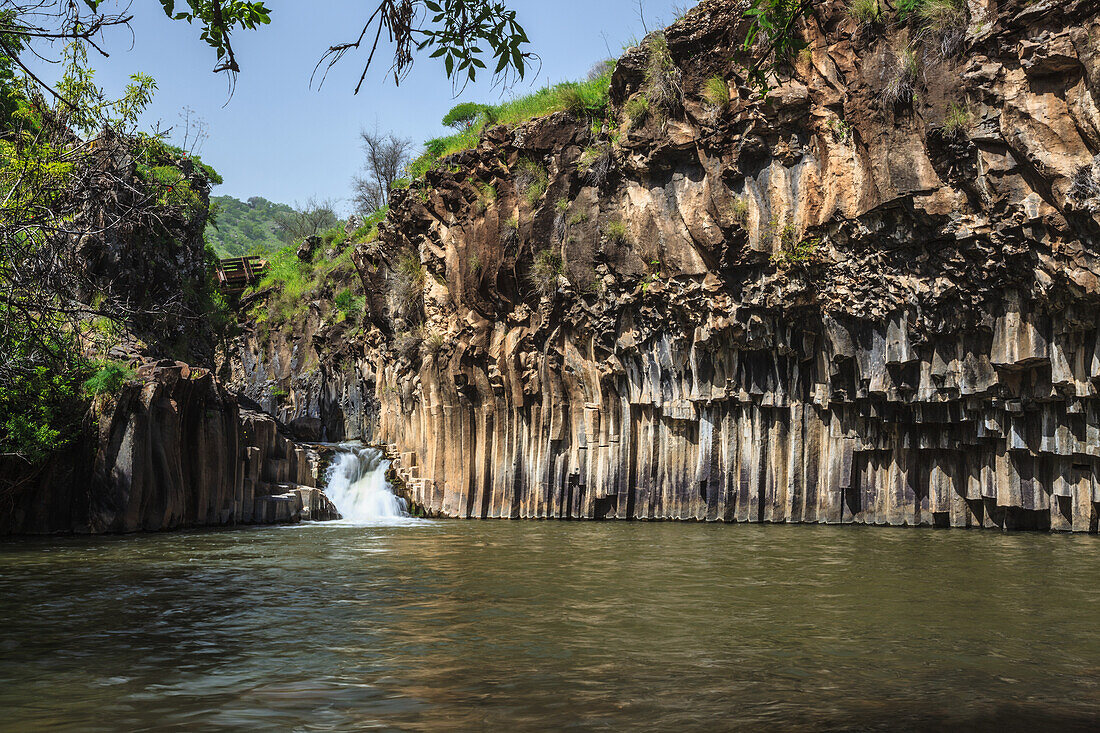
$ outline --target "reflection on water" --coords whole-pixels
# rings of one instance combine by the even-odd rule
[[[412,730],[597,728],[677,730],[760,729],[1087,729],[1100,715],[1100,634],[1095,623],[1100,579],[1097,538],[978,532],[779,526],[616,523],[420,522],[392,527],[329,526],[0,543],[0,730],[344,730],[377,727]]]

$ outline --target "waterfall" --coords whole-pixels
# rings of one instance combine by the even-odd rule
[[[326,494],[339,511],[344,521],[355,524],[388,524],[401,522],[409,518],[405,500],[393,494],[385,477],[390,462],[384,458],[382,451],[357,444],[342,444],[337,447],[337,453],[328,472]]]

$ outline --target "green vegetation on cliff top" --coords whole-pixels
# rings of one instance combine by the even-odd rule
[[[321,235],[322,243],[311,259],[304,261],[298,259],[296,242],[267,254],[269,268],[252,292],[271,288],[270,294],[252,308],[250,316],[263,329],[289,329],[302,320],[313,300],[323,301],[324,316],[333,316],[340,321],[355,317],[365,301],[360,280],[356,275],[352,255],[355,245],[371,241],[378,236],[378,224],[386,217],[387,209],[380,209],[366,219],[358,229],[348,234],[345,229],[346,223],[341,221]],[[340,296],[339,302],[334,302]]]
[[[424,144],[424,153],[409,165],[410,178],[417,178],[436,166],[441,159],[458,152],[476,147],[484,130],[495,125],[514,125],[565,110],[579,116],[602,117],[607,109],[613,63],[601,62],[594,71],[590,80],[579,82],[567,82],[541,88],[534,93],[515,98],[498,105],[473,105],[465,103],[455,108],[444,119],[444,124],[451,125],[459,118],[469,125],[455,134],[430,140]]]

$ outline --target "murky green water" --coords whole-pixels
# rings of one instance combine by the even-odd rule
[[[1100,540],[1090,537],[927,530],[683,524],[424,522],[411,526],[364,528],[322,526],[0,544],[0,730],[442,730],[649,729],[653,730],[981,728],[991,730],[1088,729],[1100,718]]]

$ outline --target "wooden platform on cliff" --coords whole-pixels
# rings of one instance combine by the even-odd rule
[[[258,282],[268,265],[267,261],[257,256],[246,256],[248,257],[232,258],[219,260],[216,275],[219,287],[226,292],[240,292]]]

